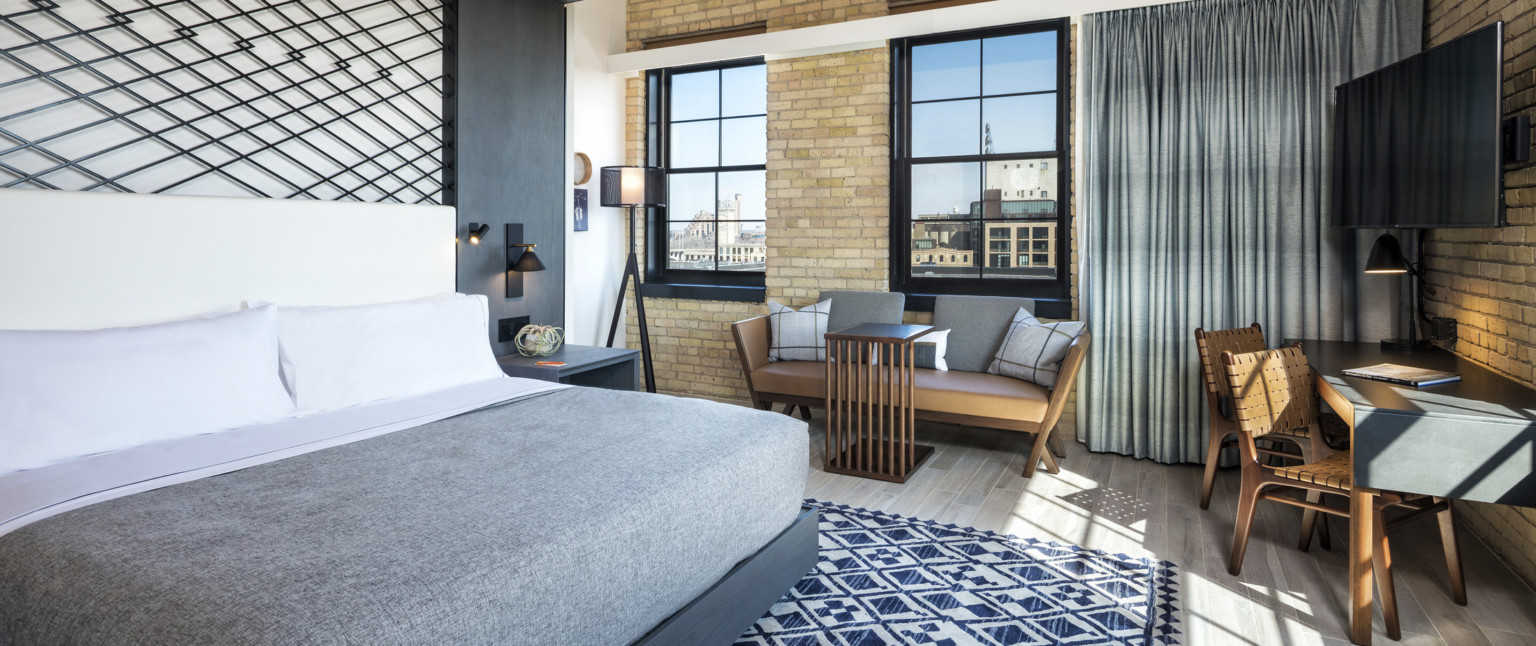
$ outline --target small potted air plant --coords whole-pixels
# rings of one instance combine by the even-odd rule
[[[563,331],[560,327],[548,325],[534,325],[530,324],[523,327],[514,338],[514,342],[519,352],[525,356],[549,356],[558,350],[563,343]]]

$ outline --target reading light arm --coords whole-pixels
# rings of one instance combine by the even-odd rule
[[[488,224],[472,223],[469,224],[468,235],[468,241],[472,244],[479,244],[481,240],[488,233],[490,228]]]

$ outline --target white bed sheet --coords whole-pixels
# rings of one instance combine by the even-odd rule
[[[47,517],[103,501],[220,474],[415,427],[488,406],[569,386],[536,380],[505,377],[460,386],[433,393],[392,399],[323,414],[289,418],[278,422],[157,443],[85,457],[39,468],[0,475],[0,536]]]

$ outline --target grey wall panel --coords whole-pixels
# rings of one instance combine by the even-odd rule
[[[458,260],[458,287],[461,292],[486,294],[491,301],[492,343],[499,355],[516,351],[510,343],[496,343],[494,320],[527,314],[534,323],[564,325],[564,212],[570,191],[565,179],[565,37],[563,4],[549,0],[458,0],[456,29],[457,45],[449,64],[455,66],[452,114],[455,119],[453,193],[458,212],[460,239],[469,222],[490,223],[490,235],[476,247],[461,242]],[[505,299],[505,222],[523,223],[525,242],[534,243],[547,270],[525,275],[524,298]]]

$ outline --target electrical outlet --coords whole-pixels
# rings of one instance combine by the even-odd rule
[[[1433,339],[1445,341],[1453,341],[1457,339],[1458,333],[1456,320],[1448,317],[1435,317],[1431,319],[1431,335]]]
[[[520,316],[516,317],[498,319],[498,336],[497,338],[499,342],[511,342],[519,331],[525,326],[530,324],[531,320],[529,316]]]

